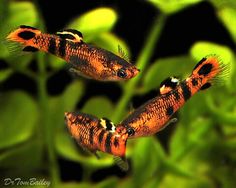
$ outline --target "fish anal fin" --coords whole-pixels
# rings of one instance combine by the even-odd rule
[[[163,130],[164,129],[168,126],[173,123],[176,123],[178,119],[177,118],[173,118],[169,120],[159,131]]]
[[[92,79],[91,78],[80,71],[75,68],[71,67],[70,69],[69,67],[69,71],[73,77],[76,77],[81,76],[88,79]]]
[[[22,51],[29,52],[37,52],[39,50],[36,48],[31,46],[27,46],[23,48]]]
[[[129,165],[127,159],[124,157],[115,156],[113,157],[114,161],[119,168],[123,171],[128,171],[129,167]]]

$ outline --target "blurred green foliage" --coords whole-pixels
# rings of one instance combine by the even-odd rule
[[[97,188],[116,187],[143,187],[148,188],[167,187],[222,187],[229,188],[235,186],[236,172],[236,89],[235,54],[229,47],[207,41],[200,41],[190,47],[189,53],[181,56],[162,58],[149,65],[150,58],[153,53],[154,45],[158,40],[167,17],[197,3],[201,0],[182,1],[149,0],[160,12],[153,24],[144,46],[137,59],[137,65],[142,71],[140,75],[126,83],[119,84],[122,90],[122,95],[117,104],[113,104],[109,99],[102,96],[96,96],[85,102],[81,111],[95,115],[99,117],[106,116],[117,122],[127,115],[129,103],[132,97],[137,94],[142,95],[157,87],[163,79],[171,75],[186,77],[192,70],[197,61],[207,54],[218,54],[226,64],[230,64],[231,70],[228,78],[224,80],[225,86],[202,92],[193,97],[180,111],[179,118],[175,131],[169,136],[168,153],[155,137],[142,138],[128,141],[127,155],[131,162],[132,169],[126,178],[110,177],[98,183],[91,183],[89,178],[93,171],[113,165],[113,161],[111,155],[103,154],[99,161],[92,155],[88,156],[78,149],[65,128],[64,121],[64,111],[76,111],[76,105],[80,102],[86,87],[79,78],[70,83],[59,96],[51,96],[47,94],[46,82],[52,75],[64,67],[65,63],[59,58],[41,53],[16,57],[12,57],[8,52],[4,43],[0,43],[0,58],[8,63],[9,67],[0,70],[0,83],[4,82],[15,72],[23,74],[34,80],[37,87],[38,94],[34,96],[19,90],[5,92],[1,92],[0,103],[0,168],[5,170],[3,174],[7,177],[14,177],[19,173],[22,177],[43,177],[56,187],[70,188],[79,187],[87,188],[92,186]],[[124,49],[125,53],[130,54],[128,47],[125,42],[111,32],[112,28],[116,24],[118,16],[115,10],[108,8],[98,8],[85,13],[74,20],[66,26],[82,31],[86,41],[91,42],[116,53],[118,44]],[[28,25],[44,29],[44,25],[38,8],[31,2],[0,0],[0,16],[1,20],[0,39],[4,38],[8,32],[20,25]],[[225,1],[214,0],[209,1],[215,9],[216,15],[236,44],[236,31],[235,27],[236,17],[235,0],[229,0]],[[61,182],[57,159],[59,156],[68,160],[80,163],[83,167],[83,180],[79,182]],[[38,67],[38,72],[33,72],[28,66],[34,59]],[[47,66],[51,67],[52,71],[48,72]],[[45,171],[50,173],[40,173]]]

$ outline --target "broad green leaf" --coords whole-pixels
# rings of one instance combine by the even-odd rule
[[[154,137],[150,137],[146,138],[139,138],[139,140],[136,140],[136,144],[131,157],[133,162],[132,166],[133,170],[134,187],[140,186],[145,184],[153,175],[153,174],[158,172],[158,168],[162,162],[158,152],[154,146],[156,144],[157,140],[156,141]],[[163,153],[162,150],[161,153]]]
[[[1,105],[0,112],[0,148],[4,148],[15,145],[27,140],[28,139],[32,136],[37,120],[37,116],[38,112],[37,107],[34,100],[28,95],[20,91],[15,91],[13,92],[9,92],[2,94],[1,93],[0,102],[0,107]]]
[[[113,110],[113,105],[111,101],[109,101],[106,97],[100,96],[96,96],[98,97],[94,97],[88,100],[83,107],[82,111],[85,113],[91,114],[98,117],[99,118],[105,117],[110,118],[112,114]]]
[[[228,30],[233,40],[236,42],[236,28],[234,27],[236,24],[236,12],[234,7],[227,6],[223,6],[223,8],[220,8],[217,12],[217,14],[219,18],[223,24]]]
[[[167,14],[172,14],[177,12],[183,9],[188,7],[189,6],[193,6],[193,5],[198,3],[202,1],[203,0],[147,0],[151,3],[157,8],[161,10],[163,12]]]
[[[42,154],[43,150],[42,143],[37,140],[33,140],[29,142],[26,142],[20,145],[16,146],[13,147],[7,150],[6,150],[0,154],[0,166],[3,168],[12,168],[21,169],[21,171],[28,170],[35,168],[39,168],[42,164]]]
[[[233,54],[231,50],[226,46],[220,45],[215,43],[204,41],[199,41],[201,42],[196,42],[191,48],[190,50],[191,56],[197,60],[199,60],[204,57],[208,55],[215,55],[220,57],[225,63],[232,62],[233,60]]]
[[[60,155],[66,159],[71,160],[76,162],[80,162],[83,165],[87,167],[93,168],[97,168],[109,166],[113,164],[113,160],[111,155],[108,155],[111,157],[102,157],[99,159],[96,158],[95,155],[91,154],[89,156],[89,151],[87,156],[82,153],[81,150],[79,152],[78,146],[77,148],[75,141],[74,143],[74,138],[71,137],[68,131],[61,131],[57,133],[56,138],[56,149],[59,155]],[[86,154],[86,151],[84,151],[85,152]]]
[[[36,8],[33,3],[26,1],[10,1],[8,5],[9,6],[7,6],[3,8],[8,8],[8,10],[6,10],[7,15],[6,19],[3,20],[3,23],[1,23],[0,32],[0,50],[1,48],[0,58],[7,58],[9,55],[8,51],[4,42],[1,41],[4,41],[7,34],[16,28],[20,25],[24,25],[35,26],[37,22],[38,18],[37,12]]]
[[[116,22],[117,20],[117,16],[116,12],[113,9],[109,8],[103,7],[101,8],[97,8],[86,13],[73,20],[71,23],[69,23],[67,27],[70,28],[76,29],[80,31],[81,31],[85,38],[85,41],[88,42],[95,36],[104,32],[110,31]]]
[[[170,155],[173,161],[174,161],[180,157],[178,156],[182,156],[182,152],[183,153],[187,143],[188,135],[187,135],[188,133],[186,129],[182,124],[178,122],[174,133],[171,137],[169,144]]]
[[[4,21],[7,17],[7,16],[9,9],[9,1],[7,0],[1,0],[0,3],[0,20]]]
[[[201,90],[193,96],[185,103],[183,107],[179,109],[180,117],[181,115],[181,123],[185,124],[183,125],[187,127],[188,127],[190,122],[194,119],[195,119],[207,113],[208,111],[207,106],[205,100],[206,102],[206,95],[209,95],[210,93],[210,91],[208,91],[212,88],[207,89],[209,90],[201,91]],[[200,101],[202,102],[199,102]]]
[[[0,70],[0,83],[4,81],[10,77],[13,72],[12,69],[3,69],[5,70]]]
[[[179,187],[184,188],[190,188],[188,187],[195,188],[214,188],[213,184],[212,184],[211,180],[203,177],[189,178],[180,177],[172,174],[167,174],[164,178],[160,185],[160,187],[167,188]]]
[[[236,124],[236,114],[235,109],[225,109],[223,108],[224,106],[225,101],[229,101],[229,99],[225,98],[225,100],[219,101],[220,100],[216,98],[215,101],[212,97],[208,96],[207,95],[206,100],[207,106],[211,115],[213,120],[219,123],[229,125],[234,127]],[[235,102],[231,100],[233,103],[232,105],[234,106],[233,108],[235,108],[235,106]],[[232,97],[230,96],[229,96],[230,98]]]
[[[62,69],[64,66],[68,65],[66,61],[61,58],[57,57],[53,55],[49,55],[48,58],[48,63],[50,66],[52,68],[56,70]]]
[[[64,113],[67,112],[74,111],[77,103],[78,103],[83,94],[84,90],[84,86],[81,81],[76,80],[68,85],[65,89],[63,93],[59,96],[55,97],[52,97],[50,100],[50,110],[51,116],[50,121],[51,119],[51,124],[59,129],[63,127],[64,129]]]
[[[124,53],[125,56],[129,57],[130,55],[130,51],[126,43],[121,39],[115,35],[111,33],[102,33],[102,34],[96,37],[93,41],[97,46],[101,47],[110,51],[118,55],[119,55],[119,52],[118,48],[120,47]]]
[[[160,59],[158,59],[155,63],[150,66],[145,75],[143,82],[143,87],[145,88],[145,92],[146,91],[156,88],[155,89],[159,88],[160,83],[167,78],[171,76],[179,76],[183,78],[190,75],[192,70],[194,66],[193,60],[190,57],[186,56],[179,56],[175,57],[171,57]]]

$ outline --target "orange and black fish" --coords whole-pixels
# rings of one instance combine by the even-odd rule
[[[195,67],[191,75],[186,79],[181,82],[175,77],[171,77],[167,79],[161,83],[160,91],[160,95],[148,101],[144,104],[138,108],[119,124],[115,129],[119,132],[120,127],[124,127],[128,130],[133,130],[129,137],[133,138],[137,137],[148,136],[156,133],[164,128],[169,124],[178,120],[175,118],[170,119],[174,113],[181,107],[185,104],[185,102],[189,99],[196,93],[201,90],[207,89],[217,80],[223,77],[227,72],[229,67],[225,65],[215,56],[207,56],[200,61]]]
[[[121,169],[126,170],[128,169],[128,165],[126,159],[125,161],[126,144],[129,134],[125,128],[120,128],[118,134],[114,124],[109,120],[105,118],[100,119],[92,115],[79,112],[76,113],[72,112],[65,112],[66,122],[68,128],[71,135],[75,138],[77,142],[81,147],[90,151],[97,156],[97,151],[102,151],[114,155],[115,161]]]
[[[75,74],[101,81],[114,81],[127,80],[132,78],[139,73],[139,69],[138,69],[123,58],[114,54],[111,52],[101,48],[88,44],[83,41],[83,37],[80,31],[72,29],[67,29],[60,31],[55,34],[50,34],[44,33],[34,27],[22,25],[21,26],[9,34],[6,39],[9,41],[15,42],[21,45],[23,51],[34,52],[39,50],[53,54],[63,59],[73,67],[70,70]]]

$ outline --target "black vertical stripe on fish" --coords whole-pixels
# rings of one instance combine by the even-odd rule
[[[105,120],[106,124],[106,130],[111,131],[113,126],[111,121],[109,119],[105,118],[102,119]]]
[[[89,141],[90,145],[93,145],[94,129],[93,125],[91,128],[90,126],[89,133]]]
[[[186,83],[186,81],[185,81],[181,83],[181,87],[183,96],[185,101],[187,101],[191,96],[191,92],[189,87]]]
[[[204,62],[208,59],[206,58],[202,58],[197,64],[194,68],[195,71],[197,68],[198,67]]]
[[[53,54],[56,54],[56,42],[55,38],[50,38],[49,40],[49,44],[48,51]]]
[[[173,90],[173,94],[176,100],[178,101],[180,98],[179,94],[177,90]]]
[[[118,137],[115,137],[114,141],[114,145],[116,148],[120,146],[119,145]]]
[[[109,133],[106,138],[105,143],[105,150],[107,153],[111,153],[111,143],[112,133]]]
[[[103,140],[104,134],[107,132],[103,129],[99,134],[98,139],[99,143],[101,144]]]
[[[174,112],[174,110],[172,106],[169,106],[166,110],[166,114],[167,116],[171,116]]]
[[[62,39],[60,39],[59,43],[59,47],[58,52],[59,56],[63,58],[64,57],[66,52],[65,53],[66,49],[66,42],[67,44],[66,40]]]

